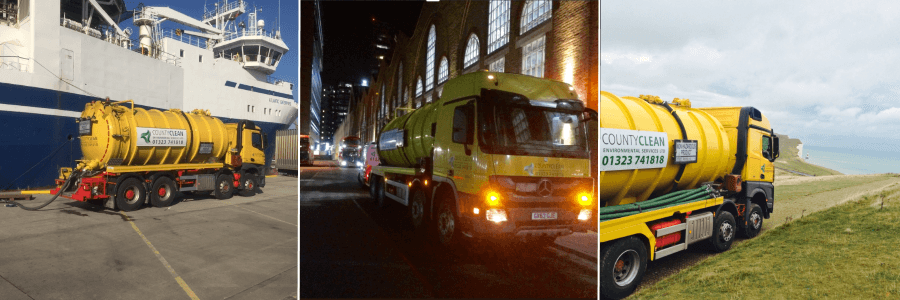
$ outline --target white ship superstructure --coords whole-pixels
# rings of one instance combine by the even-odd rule
[[[51,153],[70,136],[77,138],[77,128],[74,122],[88,101],[108,97],[113,100],[133,99],[138,106],[163,110],[173,108],[185,110],[206,109],[227,122],[239,119],[252,120],[273,137],[275,130],[284,128],[296,120],[297,104],[292,95],[293,84],[270,77],[288,48],[277,30],[267,30],[257,11],[242,1],[223,1],[215,4],[198,20],[167,7],[143,6],[127,10],[122,0],[0,0],[0,124],[5,127],[0,133],[0,184],[5,184]],[[72,164],[81,154],[77,139],[45,162],[46,166],[15,182],[15,186],[50,184],[55,176],[55,168]]]

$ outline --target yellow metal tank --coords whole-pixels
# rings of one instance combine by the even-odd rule
[[[600,136],[599,193],[601,207],[638,202],[667,193],[672,189],[681,165],[674,162],[674,139],[697,140],[696,162],[686,164],[681,179],[677,184],[678,190],[694,188],[705,182],[713,181],[726,175],[733,168],[734,160],[728,160],[732,146],[723,126],[716,118],[701,110],[690,108],[690,101],[676,99],[668,105],[682,121],[687,137],[682,136],[681,127],[662,101],[653,96],[631,97],[618,97],[608,92],[600,91]]]
[[[79,130],[84,163],[89,169],[97,169],[112,165],[133,166],[171,164],[219,162],[223,162],[228,148],[228,142],[225,126],[221,120],[210,116],[208,112],[199,110],[188,113],[184,113],[176,109],[165,111],[150,109],[134,108],[131,100],[130,106],[120,105],[126,102],[113,103],[102,101],[95,101],[86,104],[79,121]]]

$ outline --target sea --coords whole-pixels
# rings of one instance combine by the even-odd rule
[[[845,174],[866,174],[889,173],[900,173],[900,153],[894,152],[873,151],[813,146],[803,145],[803,158],[809,157],[806,162],[838,171]]]

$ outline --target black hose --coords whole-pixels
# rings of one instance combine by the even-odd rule
[[[63,184],[57,193],[50,199],[46,202],[36,207],[28,207],[23,205],[19,203],[14,200],[4,200],[0,201],[1,202],[11,203],[25,210],[34,211],[38,210],[45,207],[57,199],[59,195],[63,193],[67,189],[68,189],[70,184],[72,184],[76,177],[80,177],[79,175],[80,173],[73,172],[69,177]]]

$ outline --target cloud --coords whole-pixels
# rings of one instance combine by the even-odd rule
[[[732,2],[710,1],[602,1],[600,14],[601,89],[620,96],[644,94],[659,95],[662,99],[689,98],[695,107],[724,106],[755,106],[768,117],[777,131],[818,141],[829,140],[827,136],[860,137],[878,136],[888,142],[900,142],[900,107],[900,39],[896,39],[896,28],[900,28],[900,2],[882,1],[847,2],[837,1],[754,1]],[[845,138],[838,147],[858,147],[859,143]]]

